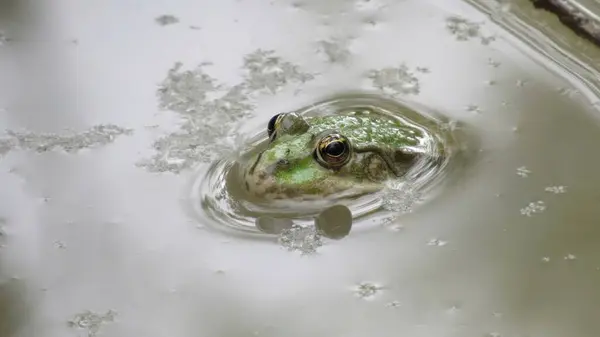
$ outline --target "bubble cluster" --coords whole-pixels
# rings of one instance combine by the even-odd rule
[[[555,194],[561,194],[566,193],[566,186],[558,185],[560,186],[550,186],[545,188],[544,190],[547,192],[549,192]]]
[[[97,125],[83,132],[73,132],[66,134],[42,133],[36,133],[28,131],[15,131],[11,130],[5,131],[8,137],[0,138],[0,155],[5,154],[12,150],[30,150],[38,152],[44,152],[61,149],[69,153],[74,153],[80,150],[109,144],[115,141],[119,136],[132,134],[133,130],[110,124],[105,125]]]
[[[359,283],[354,289],[354,292],[357,297],[364,299],[371,299],[373,298],[384,289],[382,286],[369,282],[361,282],[363,283]]]
[[[494,36],[483,36],[481,33],[481,25],[482,24],[470,21],[465,18],[457,16],[451,16],[446,19],[446,29],[459,41],[467,41],[474,38],[479,38],[482,44],[486,45],[495,40]]]
[[[299,252],[303,255],[313,254],[317,252],[317,249],[323,245],[321,237],[316,229],[312,226],[308,227],[304,227],[294,224],[291,228],[283,230],[278,239],[280,245],[290,251],[295,251]]]
[[[523,166],[517,168],[517,175],[521,177],[528,177],[531,172],[527,167]]]
[[[318,43],[319,49],[320,52],[325,55],[329,63],[343,63],[347,62],[351,55],[349,49],[347,40],[339,39],[332,39],[330,40],[323,40]]]
[[[396,95],[408,95],[412,94],[415,95],[420,93],[420,84],[419,80],[415,75],[414,71],[410,69],[407,65],[402,64],[397,67],[388,67],[377,70],[372,70],[367,73],[367,77],[372,81],[372,85],[376,88],[387,94]]]
[[[95,337],[99,332],[102,326],[107,323],[113,322],[117,314],[114,310],[110,310],[103,314],[96,313],[88,310],[77,314],[70,320],[67,323],[69,327],[79,329],[85,330],[87,334],[87,337]]]
[[[520,210],[520,214],[530,217],[534,215],[534,214],[541,213],[546,210],[546,206],[544,202],[540,200],[540,201],[531,202],[525,207]]]
[[[399,188],[389,188],[384,191],[382,207],[387,210],[395,212],[406,213],[411,213],[413,209],[422,199],[420,191],[408,184]]]

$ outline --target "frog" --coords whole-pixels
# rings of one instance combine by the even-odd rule
[[[258,151],[242,164],[240,169],[243,187],[251,196],[269,200],[317,200],[326,198],[356,197],[369,193],[377,192],[384,188],[386,182],[392,179],[402,179],[413,166],[426,155],[426,131],[417,125],[366,110],[359,109],[331,115],[303,116],[294,112],[278,113],[271,117],[267,124],[267,135],[266,148]]]

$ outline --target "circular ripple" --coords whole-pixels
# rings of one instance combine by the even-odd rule
[[[337,200],[301,201],[284,201],[280,200],[267,202],[251,199],[243,192],[239,163],[267,144],[266,127],[254,136],[236,155],[214,162],[207,171],[200,170],[195,174],[191,189],[191,201],[194,212],[201,222],[217,229],[258,237],[273,237],[256,228],[256,219],[263,216],[291,219],[298,225],[312,225],[316,216],[323,210],[335,204],[342,204],[350,209],[354,224],[353,231],[377,227],[383,219],[399,214],[409,212],[433,197],[447,179],[452,167],[457,168],[459,154],[466,152],[465,140],[456,124],[423,107],[404,102],[400,102],[372,95],[356,94],[332,98],[294,111],[302,116],[313,116],[332,115],[354,111],[367,111],[371,114],[378,114],[388,118],[395,118],[406,124],[422,130],[425,135],[422,146],[428,155],[419,160],[402,179],[389,181],[381,191],[363,196]],[[369,218],[375,221],[356,221]]]

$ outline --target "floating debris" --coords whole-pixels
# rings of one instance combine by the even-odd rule
[[[531,172],[527,167],[523,166],[517,168],[517,175],[521,177],[528,177]]]
[[[0,156],[2,156],[9,152],[17,146],[17,142],[13,139],[9,138],[4,138],[6,139],[0,139]]]
[[[568,88],[559,88],[558,91],[559,95],[563,96],[572,97],[579,95],[580,93],[581,92],[576,89],[566,87]]]
[[[516,81],[516,86],[519,87],[523,87],[530,81],[526,80],[524,80],[520,79]]]
[[[458,313],[460,311],[460,307],[456,305],[451,305],[446,311],[447,313],[452,315]]]
[[[497,68],[501,65],[501,62],[497,61],[493,60],[495,59],[489,58],[488,57],[488,62],[487,64],[492,67]]]
[[[461,41],[466,41],[475,38],[479,38],[482,44],[486,45],[495,40],[494,36],[484,36],[480,33],[482,24],[478,23],[472,22],[464,18],[456,16],[452,16],[446,19],[446,27],[451,35],[455,36],[456,40]]]
[[[575,260],[577,257],[573,254],[567,254],[564,258],[564,260]]]
[[[479,37],[480,24],[471,22],[464,18],[454,16],[446,19],[446,27],[451,34],[455,36],[457,40],[464,41],[469,40],[470,38]]]
[[[418,79],[406,64],[402,64],[396,68],[390,67],[377,70],[372,70],[367,73],[367,77],[371,80],[373,86],[387,94],[396,95],[404,95],[413,94],[415,95],[420,93],[420,84]]]
[[[370,299],[376,296],[379,292],[383,290],[382,286],[367,282],[362,282],[355,287],[354,291],[356,295],[360,298],[365,299]]]
[[[172,15],[162,15],[156,18],[155,17],[155,22],[160,25],[163,26],[170,25],[174,24],[179,23],[179,19],[176,17]]]
[[[593,43],[597,46],[600,46],[600,20],[593,10],[588,9],[584,4],[577,2],[561,0],[532,0],[533,5],[537,9],[549,11],[557,16],[561,23],[572,30],[576,34]]]
[[[561,186],[550,186],[545,188],[545,191],[548,192],[556,194],[561,194],[566,193],[566,186],[565,186],[559,185]]]
[[[107,323],[113,322],[117,312],[110,310],[104,314],[100,314],[96,313],[87,310],[83,312],[75,315],[73,319],[67,322],[69,327],[74,328],[85,330],[87,334],[87,337],[92,337],[96,336],[102,326]]]
[[[54,243],[54,247],[58,249],[66,249],[66,244],[64,242],[60,241],[55,241]]]
[[[246,71],[243,84],[249,91],[248,94],[254,94],[264,92],[274,94],[290,83],[304,83],[315,78],[313,74],[307,73],[300,71],[299,67],[275,55],[274,51],[270,50],[260,50],[260,49],[244,57],[244,68]]]
[[[35,133],[27,131],[22,132],[9,130],[6,133],[8,137],[0,139],[0,156],[12,150],[30,150],[38,152],[44,152],[61,149],[69,153],[74,153],[80,150],[109,144],[115,141],[118,136],[132,134],[133,130],[119,127],[108,123],[108,125],[97,125],[81,133],[73,133],[64,135],[49,133]]]
[[[284,229],[281,233],[278,240],[279,244],[289,251],[297,251],[304,255],[312,254],[316,253],[318,248],[322,246],[322,241],[320,236],[315,227],[305,227],[295,224],[289,229]]]
[[[389,302],[385,305],[388,307],[394,308],[398,308],[398,307],[402,306],[401,302],[400,302],[396,300]]]
[[[405,229],[404,225],[397,223],[392,223],[386,220],[385,219],[383,225],[388,229],[394,232],[399,232],[404,230]]]
[[[545,211],[546,207],[545,203],[542,201],[535,201],[537,202],[532,202],[527,205],[526,207],[521,209],[520,212],[523,215],[530,217],[537,213],[541,213],[541,212]]]
[[[5,45],[9,40],[9,39],[4,31],[0,30],[0,47]]]
[[[446,241],[435,238],[434,238],[430,240],[429,240],[427,244],[429,246],[439,246],[439,247],[447,245],[449,243]]]
[[[203,63],[190,70],[183,70],[183,64],[178,62],[170,70],[157,91],[159,102],[159,108],[177,113],[184,120],[179,130],[160,138],[153,144],[156,154],[151,158],[140,161],[137,165],[153,172],[167,172],[178,173],[200,163],[208,163],[232,151],[239,142],[235,130],[238,122],[252,115],[254,107],[251,101],[252,96],[263,92],[274,93],[293,83],[303,83],[315,77],[311,74],[301,72],[298,67],[274,55],[273,51],[258,50],[244,58],[244,82],[233,86],[228,86],[207,74],[204,70],[210,63]]]
[[[476,113],[474,114],[479,114],[483,111],[482,110],[479,106],[474,104],[471,104],[466,107],[467,112]]]
[[[408,185],[402,187],[397,189],[393,188],[386,188],[383,195],[382,200],[382,207],[389,211],[404,213],[411,213],[415,205],[423,200],[420,194],[417,189]]]
[[[318,42],[319,47],[319,51],[325,55],[329,63],[343,63],[347,62],[351,55],[349,49],[347,40],[333,39],[329,41],[324,40]]]

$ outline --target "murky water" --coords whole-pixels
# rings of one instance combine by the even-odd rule
[[[0,335],[5,336],[307,336],[596,336],[600,311],[600,259],[599,158],[595,155],[600,139],[597,51],[560,27],[548,13],[538,14],[524,1],[289,1],[163,2],[80,2],[66,1],[7,7],[0,17],[0,94],[0,124],[7,130],[0,138],[0,278]],[[234,235],[242,230],[256,234],[248,213],[235,213],[227,193],[223,204],[202,208],[202,198],[216,199],[227,183],[227,167],[247,149],[275,113],[298,110],[347,92],[367,92],[408,104],[416,111],[437,111],[449,125],[466,125],[475,137],[466,137],[465,158],[441,175],[434,192],[415,196],[402,189],[385,197],[395,206],[391,221],[358,219],[349,234],[339,241],[323,238],[308,227],[292,227],[276,240],[258,240],[253,235]]]

